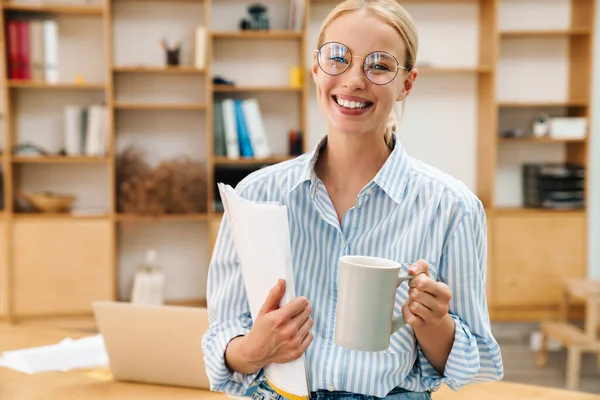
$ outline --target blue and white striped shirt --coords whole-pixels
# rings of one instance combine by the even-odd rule
[[[305,353],[312,390],[339,390],[383,397],[397,386],[413,391],[437,390],[442,382],[455,390],[469,383],[498,380],[504,376],[500,349],[491,332],[485,293],[487,248],[485,212],[480,201],[459,181],[409,156],[395,135],[394,149],[374,179],[359,192],[356,204],[344,214],[341,227],[325,187],[315,174],[314,168],[321,146],[326,145],[326,137],[314,150],[295,159],[256,171],[239,183],[235,190],[244,198],[254,201],[275,201],[288,207],[293,264],[297,295],[308,297],[313,309],[314,340]],[[375,353],[352,351],[335,345],[333,340],[336,304],[338,261],[342,255],[364,255],[382,257],[405,263],[424,258],[438,267],[432,271],[432,277],[447,284],[454,293],[448,310],[455,322],[454,342],[442,377],[429,363],[416,340],[411,326],[407,325],[392,335],[388,351]],[[210,328],[203,338],[206,367],[212,390],[242,395],[252,384],[264,379],[262,371],[252,375],[230,373],[224,362],[225,349],[230,339],[248,332],[252,324],[241,273],[225,216],[222,222],[209,269],[207,299],[210,312]],[[397,290],[394,314],[398,314],[407,298],[407,288],[403,285]]]

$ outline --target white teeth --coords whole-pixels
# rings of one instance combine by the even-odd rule
[[[336,97],[336,100],[338,104],[346,108],[354,109],[358,108],[362,108],[366,107],[367,103],[363,103],[341,99]]]

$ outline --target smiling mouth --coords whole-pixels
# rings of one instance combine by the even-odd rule
[[[339,105],[342,107],[349,109],[363,109],[369,107],[374,104],[371,102],[361,102],[351,101],[343,99],[341,99],[336,96],[332,96],[333,100]]]

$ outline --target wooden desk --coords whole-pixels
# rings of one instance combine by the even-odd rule
[[[200,399],[217,400],[228,399],[224,394],[198,390],[129,383],[115,382],[107,370],[85,370],[62,373],[46,373],[34,375],[26,375],[0,367],[0,399],[37,400],[81,400],[196,400]],[[445,386],[433,395],[433,400],[515,400],[600,400],[600,396],[503,382],[469,385],[455,394]],[[0,351],[44,345],[54,344],[67,337],[79,338],[87,334],[51,328],[39,327],[27,327],[0,325]]]

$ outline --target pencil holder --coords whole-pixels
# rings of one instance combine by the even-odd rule
[[[180,48],[178,47],[179,48],[170,49],[166,49],[166,62],[168,66],[178,66],[180,63]]]

